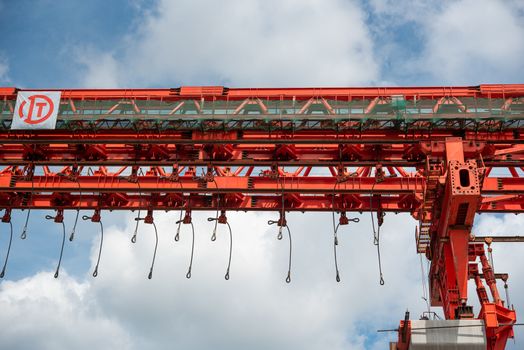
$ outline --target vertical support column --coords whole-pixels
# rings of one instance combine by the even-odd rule
[[[467,285],[468,281],[468,245],[475,214],[480,201],[480,183],[475,160],[464,160],[463,142],[461,138],[448,138],[445,143],[446,147],[446,157],[445,172],[439,181],[443,186],[443,193],[441,201],[438,206],[441,210],[435,217],[432,227],[433,236],[431,240],[431,264],[430,275],[432,304],[443,306],[446,318],[452,319],[473,317],[472,309],[466,305],[468,297]]]

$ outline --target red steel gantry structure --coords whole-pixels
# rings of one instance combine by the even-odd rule
[[[524,85],[481,85],[467,87],[232,89],[219,86],[156,89],[61,90],[60,112],[55,130],[9,130],[19,88],[0,88],[0,208],[6,209],[5,222],[13,209],[55,209],[60,214],[69,209],[94,210],[96,214],[104,210],[146,210],[150,221],[155,210],[186,210],[186,219],[195,210],[245,211],[250,210],[279,211],[283,223],[287,211],[329,211],[340,213],[340,224],[347,223],[346,212],[375,211],[380,226],[385,212],[408,212],[419,222],[416,237],[417,250],[431,261],[429,276],[431,305],[442,307],[446,319],[483,319],[489,350],[504,350],[507,339],[513,336],[512,326],[516,321],[515,311],[503,301],[498,292],[494,273],[486,256],[483,243],[475,239],[472,229],[475,213],[522,213],[524,205]],[[475,281],[481,308],[476,317],[468,303],[468,279]],[[401,321],[398,349],[409,348],[409,322]],[[484,284],[489,287],[492,298],[488,297]]]

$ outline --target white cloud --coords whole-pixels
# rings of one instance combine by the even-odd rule
[[[160,0],[156,10],[147,12],[137,24],[137,28],[122,41],[120,49],[79,61],[87,68],[85,84],[91,86],[110,82],[115,83],[112,78],[99,80],[91,77],[107,75],[118,78],[117,85],[136,86],[166,84],[188,85],[193,84],[215,84],[259,86],[368,84],[378,78],[378,66],[372,54],[372,44],[365,22],[365,15],[355,1],[330,0],[244,1],[240,2],[229,0],[219,2],[206,0],[189,2]]]
[[[239,348],[262,349],[382,349],[397,336],[393,333],[375,337],[376,329],[395,328],[407,308],[415,319],[424,308],[420,283],[421,275],[413,237],[414,221],[406,215],[387,214],[382,232],[382,256],[386,286],[379,287],[376,256],[368,213],[360,216],[362,222],[342,228],[338,253],[342,280],[339,285],[334,279],[330,214],[293,214],[288,217],[293,239],[292,283],[288,285],[284,282],[287,266],[287,239],[276,241],[277,227],[266,225],[267,220],[276,218],[276,213],[229,213],[228,218],[233,228],[234,244],[231,280],[225,281],[223,277],[227,261],[228,237],[225,227],[219,226],[217,242],[210,242],[212,224],[207,222],[205,213],[194,213],[196,234],[195,257],[191,281],[185,278],[189,257],[191,234],[189,226],[183,226],[179,243],[172,240],[177,226],[172,223],[179,215],[154,213],[160,239],[157,260],[152,281],[147,279],[154,246],[154,233],[150,225],[141,224],[136,245],[130,244],[130,235],[134,228],[131,214],[127,216],[128,224],[123,230],[115,226],[107,227],[98,279],[87,275],[78,281],[63,273],[58,281],[52,278],[53,271],[47,271],[16,282],[8,281],[0,284],[0,332],[3,342],[11,349],[37,348],[74,349],[103,348],[138,349],[188,348],[195,349],[234,349]],[[495,264],[498,272],[509,272],[512,302],[518,310],[524,310],[524,273],[515,267],[524,252],[522,246],[495,246]],[[522,225],[522,217],[510,215],[502,217],[481,215],[475,228],[477,234],[512,234]],[[92,240],[91,265],[96,261],[99,238],[95,233]],[[470,301],[477,299],[471,288]]]
[[[77,49],[75,55],[76,61],[84,67],[84,69],[81,74],[82,76],[82,88],[118,88],[120,82],[118,78],[118,63],[112,55],[113,54],[101,52],[94,48],[89,48],[85,49]]]
[[[0,333],[2,337],[2,348],[9,349],[120,349],[129,347],[131,337],[122,328],[99,310],[95,301],[89,299],[90,286],[89,282],[78,283],[63,271],[59,280],[54,280],[53,273],[49,271],[15,282],[5,281],[0,286],[0,304],[2,308],[2,314],[0,318]]]
[[[439,85],[449,85],[491,83],[519,83],[523,76],[524,62],[520,59],[524,54],[524,14],[522,2],[516,1],[485,0],[431,1],[412,1],[372,0],[371,5],[378,17],[375,30],[375,37],[384,44],[383,63],[391,64],[396,78],[404,81],[428,79],[427,83]],[[404,31],[404,37],[400,39],[394,36],[397,30]],[[412,42],[419,43],[414,48]]]
[[[229,214],[234,231],[234,251],[230,282],[224,280],[228,241],[225,227],[219,227],[217,242],[210,242],[212,225],[206,222],[204,214],[195,214],[194,219],[197,236],[192,280],[186,280],[185,275],[189,259],[190,233],[188,226],[182,227],[181,242],[174,243],[174,214],[157,216],[160,239],[157,261],[152,281],[147,279],[154,243],[152,226],[141,225],[136,246],[129,242],[132,223],[123,231],[115,227],[106,228],[106,237],[98,279],[87,277],[78,282],[63,274],[57,282],[50,271],[16,282],[4,282],[0,290],[0,307],[4,310],[0,316],[0,326],[3,342],[15,350],[20,337],[30,349],[45,336],[50,348],[94,348],[137,348],[160,349],[164,348],[221,349],[247,348],[254,349],[358,349],[383,348],[395,335],[375,337],[376,329],[396,327],[406,308],[411,309],[415,318],[424,307],[420,299],[420,273],[412,235],[412,222],[404,215],[387,215],[384,228],[382,249],[386,286],[379,286],[375,250],[372,241],[369,217],[364,215],[361,223],[343,229],[340,235],[339,257],[342,283],[335,283],[332,256],[332,235],[329,215],[293,215],[288,218],[294,241],[293,280],[290,286],[284,282],[287,266],[287,240],[276,241],[276,227],[264,224],[273,214]],[[95,262],[98,239],[94,236],[91,260]]]
[[[524,16],[508,3],[500,1],[485,1],[481,4],[474,0],[464,0],[449,5],[431,21],[427,25],[427,46],[423,60],[428,70],[445,81],[451,81],[461,83],[480,83],[506,81],[519,82],[514,80],[524,67],[521,58],[524,54]]]

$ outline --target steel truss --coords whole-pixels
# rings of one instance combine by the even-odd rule
[[[57,130],[48,131],[13,131],[9,128],[18,89],[0,87],[0,206],[6,210],[5,221],[13,209],[55,209],[61,216],[66,209],[90,209],[98,215],[104,210],[147,210],[150,222],[154,210],[247,210],[288,212],[324,211],[340,213],[340,224],[346,223],[346,212],[374,211],[381,226],[384,212],[409,212],[417,221],[417,250],[431,261],[429,276],[432,306],[441,306],[447,319],[474,318],[473,309],[468,305],[467,282],[473,278],[481,305],[477,318],[484,320],[490,350],[504,349],[517,315],[499,296],[493,271],[486,257],[483,243],[477,242],[471,232],[475,213],[503,212],[524,213],[524,85],[482,85],[473,87],[274,89],[229,89],[222,87],[183,87],[175,89],[97,90],[63,90]],[[399,349],[407,349],[409,342],[409,322],[402,321]],[[483,283],[489,287],[492,297],[488,297]]]

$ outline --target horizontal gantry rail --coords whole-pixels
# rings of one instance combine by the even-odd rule
[[[42,165],[129,166],[133,165],[148,166],[173,166],[177,165],[198,166],[267,166],[275,164],[283,166],[373,166],[377,164],[395,167],[419,167],[427,161],[439,162],[445,159],[445,140],[450,134],[436,132],[409,136],[396,133],[362,133],[358,134],[324,133],[251,133],[222,132],[210,133],[194,132],[189,135],[165,132],[154,134],[55,132],[41,132],[36,133],[10,132],[0,133],[0,165],[22,166],[31,164]],[[497,133],[473,133],[462,135],[465,158],[478,160],[488,167],[524,167],[524,138],[518,133],[508,131]]]
[[[60,172],[52,172],[50,167],[23,167],[8,167],[0,172],[0,207],[15,209],[37,208],[74,209],[107,209],[111,210],[148,209],[171,210],[177,209],[214,210],[218,206],[224,210],[280,210],[283,206],[286,211],[378,211],[407,212],[415,215],[429,205],[434,205],[425,198],[431,192],[428,188],[433,180],[404,168],[360,167],[351,172],[345,167],[323,169],[332,174],[314,175],[312,168],[300,167],[289,173],[280,167],[260,168],[238,168],[233,172],[227,168],[207,168],[178,167],[169,172],[160,167],[152,167],[144,173],[141,167],[124,167],[111,171],[107,168],[65,167]],[[524,212],[524,177],[497,177],[485,176],[482,181],[481,200],[478,212]]]
[[[481,85],[466,87],[362,88],[246,89],[230,89],[223,87],[184,87],[172,89],[70,90],[55,90],[61,92],[61,101],[56,129],[61,130],[141,130],[178,130],[182,131],[205,130],[313,130],[416,130],[437,129],[482,131],[493,131],[522,128],[524,121],[524,85]],[[10,128],[17,92],[24,91],[13,88],[0,88],[0,130]]]

